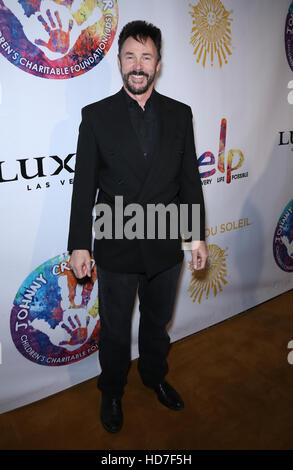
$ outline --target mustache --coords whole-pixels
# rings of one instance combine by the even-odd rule
[[[133,72],[129,72],[127,75],[127,79],[128,78],[132,75],[140,76],[144,76],[148,78],[149,76],[148,74],[142,71],[131,71]]]

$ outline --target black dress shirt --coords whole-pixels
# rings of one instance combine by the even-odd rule
[[[144,110],[140,107],[137,101],[130,97],[123,87],[122,89],[125,97],[132,126],[136,134],[137,139],[142,152],[141,159],[139,163],[144,168],[145,174],[149,171],[152,153],[154,152],[158,133],[158,120],[153,97],[153,92],[147,101]],[[133,245],[133,261],[135,265],[134,271],[142,273],[145,272],[145,265],[138,241],[136,239],[136,245]]]
[[[150,157],[154,150],[157,138],[158,128],[158,122],[153,97],[153,92],[147,101],[144,110],[140,107],[137,101],[131,98],[123,87],[123,89],[127,104],[132,125],[136,133],[143,156],[142,163],[147,171],[149,167]]]

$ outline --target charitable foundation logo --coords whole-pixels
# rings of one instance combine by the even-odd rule
[[[110,48],[116,33],[118,18],[118,7],[117,0],[0,0],[0,52],[12,63],[24,71],[43,78],[52,79],[63,79],[72,78],[88,71],[98,64],[106,54]]]
[[[293,72],[293,1],[292,1],[289,7],[288,13],[286,18],[285,27],[284,37],[285,43],[285,47],[286,55],[289,66]],[[288,82],[287,88],[290,90],[288,94],[287,99],[289,104],[293,104],[293,90],[292,92],[293,84],[293,79]]]
[[[220,67],[222,67],[224,61],[226,64],[231,53],[231,16],[233,10],[227,11],[220,0],[200,0],[195,6],[188,4],[193,9],[190,13],[193,25],[191,33],[191,38],[190,43],[194,48],[193,54],[196,55],[196,60],[198,64],[200,61],[205,68],[207,56],[211,57],[209,59],[212,67],[216,58]]]
[[[285,47],[287,60],[290,67],[293,72],[293,1],[292,1],[289,7],[288,13],[286,18],[285,27]]]
[[[32,272],[23,282],[16,295],[11,313],[10,325],[12,338],[17,349],[25,358],[35,363],[46,366],[54,366],[69,365],[87,357],[98,350],[98,344],[100,324],[98,312],[98,285],[96,267],[92,257],[92,277],[86,282],[79,284],[69,266],[70,255],[62,254],[51,259],[44,263]]]
[[[278,266],[283,270],[287,272],[293,272],[293,198],[287,205],[282,213],[277,225],[274,236],[273,243],[273,251],[275,260]]]
[[[217,296],[218,293],[223,290],[223,286],[227,284],[227,271],[226,267],[227,249],[221,249],[217,244],[211,244],[207,246],[208,250],[208,259],[206,268],[202,270],[198,271],[192,269],[191,266],[189,268],[192,274],[189,288],[190,296],[194,302],[201,303],[202,299],[208,299],[210,295]]]

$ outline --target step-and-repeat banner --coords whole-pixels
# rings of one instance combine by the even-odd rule
[[[99,327],[98,288],[96,268],[90,283],[78,284],[68,266],[69,257],[66,251],[76,146],[82,107],[119,91],[122,82],[117,64],[117,43],[119,31],[129,21],[141,18],[161,27],[163,38],[162,68],[155,87],[161,93],[192,106],[197,154],[207,211],[206,238],[209,251],[209,265],[203,273],[195,273],[189,268],[190,252],[186,251],[173,320],[169,330],[172,342],[228,318],[292,288],[293,284],[293,190],[292,186],[293,154],[293,2],[282,0],[126,0],[0,0],[0,163],[1,219],[0,411],[4,412],[32,402],[100,374],[98,350]],[[140,312],[136,301],[132,331],[132,358],[138,357],[137,335]]]

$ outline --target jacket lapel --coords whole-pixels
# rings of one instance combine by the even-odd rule
[[[171,138],[175,135],[176,127],[176,123],[172,113],[172,108],[169,108],[162,96],[154,90],[154,102],[158,120],[158,125],[157,142],[149,163],[149,168],[147,174],[143,173],[143,169],[138,163],[138,159],[143,157],[142,151],[135,131],[133,128],[129,114],[126,101],[121,89],[115,96],[115,100],[113,100],[111,114],[113,135],[117,136],[117,143],[119,143],[119,149],[123,156],[123,160],[128,167],[129,171],[137,177],[142,183],[141,188],[137,197],[137,202],[143,202],[148,199],[155,181],[158,181],[164,177],[165,166],[168,165],[168,158],[170,154],[169,146],[172,145]],[[122,149],[128,149],[124,152]]]

